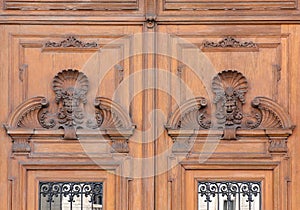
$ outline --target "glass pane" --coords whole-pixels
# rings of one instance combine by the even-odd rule
[[[103,183],[101,182],[39,182],[39,195],[40,199],[39,208],[41,210],[103,210]]]
[[[203,182],[199,181],[198,184],[198,210],[261,210],[261,182],[237,182],[233,181],[229,182],[217,182],[211,181]]]

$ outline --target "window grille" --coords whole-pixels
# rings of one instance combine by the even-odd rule
[[[103,182],[39,182],[39,210],[103,210]]]
[[[261,210],[261,182],[249,182],[221,181],[204,181],[206,182],[198,181],[198,210]]]

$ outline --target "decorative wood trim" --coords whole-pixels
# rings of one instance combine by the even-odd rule
[[[252,41],[246,42],[242,42],[234,38],[235,37],[228,36],[217,42],[209,41],[204,41],[203,43],[203,47],[208,48],[213,48],[217,47],[224,48],[245,48],[243,47],[250,48],[255,48],[258,46],[253,42]]]
[[[212,87],[215,97],[212,103],[215,104],[215,113],[208,113],[206,98],[198,97],[187,101],[175,110],[169,119],[166,128],[169,134],[174,141],[173,152],[185,152],[190,150],[193,145],[189,138],[220,138],[224,140],[236,140],[243,137],[269,138],[269,152],[287,152],[286,142],[288,137],[292,134],[294,127],[288,113],[278,104],[269,98],[263,97],[256,97],[252,102],[252,113],[247,113],[242,110],[246,102],[244,97],[248,90],[248,83],[246,78],[240,72],[233,70],[224,70],[214,77],[212,81]]]
[[[39,11],[77,11],[81,10],[86,11],[115,11],[126,10],[124,11],[133,10],[139,10],[138,4],[138,0],[131,0],[127,1],[123,0],[99,1],[90,1],[84,0],[77,2],[66,0],[60,2],[53,0],[48,1],[44,0],[35,1],[13,0],[7,0],[4,2],[6,10],[16,10]]]
[[[72,34],[70,37],[69,35],[66,39],[59,41],[48,41],[44,43],[44,49],[55,48],[98,48],[99,46],[97,42],[87,42],[80,40],[74,36]]]
[[[163,5],[163,9],[169,11],[167,10],[176,11],[204,11],[202,12],[209,11],[230,11],[234,12],[241,11],[259,11],[274,10],[297,9],[297,1],[287,0],[289,1],[269,1],[265,0],[261,1],[251,1],[247,0],[235,1],[212,1],[208,2],[201,0],[195,0],[191,2],[187,3],[182,0],[181,1],[175,0],[166,0]]]
[[[38,96],[27,100],[17,107],[15,111],[10,116],[8,121],[7,126],[15,128],[29,128],[33,127],[36,128],[40,128],[42,127],[37,117],[38,114],[41,109],[44,108],[48,107],[49,103],[45,97]]]
[[[257,128],[263,128],[261,129],[270,128],[278,128],[285,129],[289,128],[293,129],[294,127],[292,123],[291,119],[287,112],[278,104],[272,100],[268,98],[264,97],[256,97],[251,103],[252,107],[260,111],[262,115],[262,118],[260,124]]]
[[[24,75],[26,72],[24,71],[27,71],[28,67],[28,65],[26,64],[22,64],[19,68],[19,79],[22,83],[24,79]]]
[[[84,104],[88,103],[86,96],[89,84],[88,79],[83,73],[72,69],[60,71],[54,78],[52,84],[53,91],[56,93],[56,102],[58,106],[56,112],[51,112],[49,108],[49,103],[45,97],[36,97],[29,99],[21,104],[11,115],[6,126],[7,134],[11,136],[13,140],[13,152],[30,152],[29,139],[39,136],[47,136],[51,137],[55,136],[62,137],[66,140],[74,140],[78,139],[78,133],[83,137],[97,136],[110,137],[113,152],[128,153],[129,149],[127,144],[129,138],[133,133],[135,127],[132,123],[129,115],[125,112],[121,106],[107,98],[99,97],[95,99],[95,112],[92,118],[87,118],[88,115],[83,108]],[[78,127],[81,129],[77,131]]]
[[[201,49],[204,51],[231,51],[257,51],[260,49],[259,48],[258,44],[257,44],[252,41],[241,41],[231,36],[228,36],[224,38],[217,42],[211,41],[203,41],[201,45]]]
[[[196,97],[196,98],[188,100],[174,111],[169,119],[168,124],[167,122],[166,128],[172,129],[179,128],[188,128],[195,129],[199,128],[198,121],[194,116],[199,115],[201,110],[202,110],[207,107],[207,101],[205,98],[201,97]]]
[[[117,63],[114,67],[116,72],[117,83],[116,86],[117,86],[123,81],[124,77],[124,67],[122,65],[118,64]]]

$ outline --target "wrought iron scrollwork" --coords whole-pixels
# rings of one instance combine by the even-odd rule
[[[103,182],[40,182],[39,187],[40,185],[40,200],[39,209],[42,210],[46,208],[50,210],[60,208],[58,209],[63,209],[67,208],[72,209],[72,208],[81,209],[91,209],[95,210],[102,209],[103,187]]]
[[[251,182],[219,181],[199,181],[198,184],[198,210],[208,210],[213,209],[219,210],[223,209],[230,210],[236,209],[251,210],[256,209],[261,210],[261,182]]]

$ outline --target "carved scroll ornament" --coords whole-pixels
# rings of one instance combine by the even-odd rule
[[[80,40],[73,36],[68,36],[67,38],[63,40],[58,42],[54,41],[49,41],[44,44],[44,47],[47,48],[97,48],[98,46],[99,45],[95,42],[85,42]]]
[[[208,113],[208,103],[206,99],[201,97],[189,100],[175,110],[169,119],[166,126],[168,133],[174,140],[182,138],[188,138],[192,136],[208,136],[222,131],[221,140],[236,140],[240,137],[249,135],[249,130],[251,135],[270,138],[269,152],[287,152],[287,147],[286,145],[288,136],[290,136],[294,127],[289,116],[282,107],[271,99],[264,97],[257,97],[252,100],[251,105],[252,112],[248,113],[243,110],[246,101],[245,96],[248,90],[248,82],[245,76],[240,72],[233,70],[224,70],[216,75],[212,80],[212,91],[214,94],[214,98],[212,102],[211,113]]]
[[[45,97],[34,97],[22,103],[12,114],[6,126],[7,132],[13,139],[13,152],[30,152],[30,147],[28,143],[29,139],[34,136],[44,135],[55,136],[61,136],[66,140],[74,140],[78,139],[78,132],[82,136],[98,135],[110,138],[113,152],[127,153],[129,150],[127,143],[129,138],[133,133],[134,127],[128,114],[123,110],[121,106],[109,99],[102,97],[96,97],[94,107],[94,113],[87,113],[84,108],[85,104],[88,103],[86,95],[89,89],[89,84],[87,76],[77,70],[69,69],[60,72],[55,76],[52,82],[52,87],[55,94],[56,109],[52,108],[50,111],[50,105],[48,101]],[[53,107],[55,104],[51,104]]]
[[[257,44],[251,41],[245,42],[240,41],[234,38],[235,37],[228,36],[218,42],[206,41],[203,42],[202,45],[205,48],[257,48]]]

